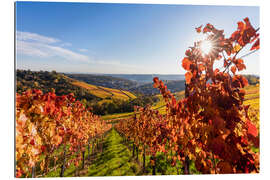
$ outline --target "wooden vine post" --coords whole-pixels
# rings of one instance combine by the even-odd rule
[[[95,144],[95,138],[92,142],[92,156],[94,154]]]
[[[136,148],[136,153],[137,151],[136,156],[136,160],[140,159],[139,158],[138,155],[139,157],[139,149],[137,145]]]
[[[88,141],[88,147],[87,145],[88,151],[88,161],[90,161],[90,137]]]
[[[84,169],[85,163],[85,151],[82,151],[82,169]]]
[[[156,158],[153,154],[150,159],[151,160],[152,170],[152,175],[156,175]]]
[[[184,174],[190,174],[190,168],[189,170],[190,165],[190,161],[188,156],[185,157],[184,168]]]
[[[33,166],[32,169],[32,178],[35,178],[36,177],[35,166]]]
[[[135,157],[135,145],[133,141],[133,150],[132,157]]]
[[[63,159],[63,163],[61,167],[60,176],[61,177],[63,177],[65,169],[66,153],[66,145],[65,143],[64,148]]]
[[[143,146],[143,172],[145,172],[145,146]]]

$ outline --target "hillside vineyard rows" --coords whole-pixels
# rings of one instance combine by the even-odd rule
[[[238,57],[240,51],[251,44],[250,52],[259,50],[259,35],[258,30],[253,28],[248,18],[238,22],[238,28],[229,38],[225,38],[224,31],[216,29],[213,25],[209,24],[196,28],[196,32],[208,35],[206,39],[196,42],[186,52],[181,64],[185,71],[185,91],[170,92],[167,86],[157,77],[153,78],[153,85],[161,94],[143,96],[139,93],[131,92],[126,89],[117,89],[90,84],[55,72],[49,73],[45,72],[17,71],[18,78],[16,100],[16,177],[51,177],[86,176],[155,175],[251,173],[260,173],[259,148],[259,81],[237,74],[246,68],[244,60]],[[94,109],[94,105],[99,104],[99,108],[112,103],[117,104],[107,106],[106,113],[96,115],[98,109]],[[206,54],[202,47],[206,41],[211,43],[212,49]],[[215,61],[223,61],[223,68],[214,68]],[[54,80],[38,80],[42,75]],[[257,81],[253,86],[248,84],[252,81]],[[133,110],[123,108],[129,105]],[[36,83],[29,83],[34,79]]]

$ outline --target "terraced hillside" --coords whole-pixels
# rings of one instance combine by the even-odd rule
[[[245,88],[246,90],[246,92],[244,104],[246,105],[250,105],[249,110],[249,116],[251,120],[255,123],[257,128],[259,129],[260,125],[259,121],[260,119],[260,88],[258,84],[256,85],[251,85]]]
[[[125,100],[134,99],[137,97],[135,95],[127,91],[115,89],[103,87],[102,86],[98,86],[90,84],[80,81],[75,80],[71,82],[73,83],[72,84],[86,89],[92,94],[103,99],[110,98]]]

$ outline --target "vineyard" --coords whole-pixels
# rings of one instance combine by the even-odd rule
[[[107,88],[99,86],[92,85],[85,83],[77,81],[76,80],[73,84],[84,88],[89,90],[91,93],[92,94],[98,97],[102,98],[106,98],[111,97],[117,99],[133,99],[137,97],[131,93],[127,91],[117,90],[118,89]]]
[[[148,105],[144,107],[134,106],[134,112],[102,116],[96,115],[71,93],[66,95],[56,95],[55,90],[45,93],[37,89],[32,89],[16,94],[16,177],[51,177],[84,176],[154,175],[209,174],[260,173],[260,154],[259,147],[260,143],[259,102],[259,85],[248,85],[248,80],[238,73],[247,68],[242,57],[238,57],[240,51],[250,45],[250,52],[258,51],[259,47],[259,29],[254,29],[247,17],[243,21],[239,21],[237,30],[229,38],[225,38],[224,31],[216,29],[213,25],[209,24],[196,28],[197,33],[202,33],[206,35],[206,39],[196,42],[186,52],[181,64],[185,71],[185,91],[171,93],[163,82],[156,77],[153,80],[153,86],[159,90],[157,97],[159,101],[152,105]],[[86,84],[82,82],[77,81],[72,83],[87,89],[96,96],[102,98],[110,97],[122,99],[133,99],[137,97],[128,91],[119,90]],[[224,65],[220,68],[213,68],[217,61]]]

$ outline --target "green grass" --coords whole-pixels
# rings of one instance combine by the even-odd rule
[[[146,154],[146,167],[145,172],[142,172],[142,154],[140,151],[139,157],[139,161],[135,160],[135,157],[132,157],[132,143],[124,144],[123,139],[115,129],[113,128],[107,135],[104,139],[103,144],[103,151],[96,154],[94,160],[90,162],[90,166],[88,161],[86,161],[85,169],[80,169],[82,163],[80,163],[79,167],[75,167],[72,163],[64,172],[64,177],[74,177],[77,171],[80,176],[87,176],[85,177],[94,176],[124,176],[147,175],[152,175],[152,168],[150,165],[150,156]],[[176,167],[172,167],[169,159],[168,161],[163,153],[157,153],[156,160],[156,175],[175,175],[183,173],[181,169],[182,166],[178,160]],[[60,166],[57,169],[47,174],[45,177],[59,177],[60,171]],[[195,168],[194,163],[191,162],[190,170],[193,175],[198,173]],[[85,156],[87,160],[88,152],[86,150]],[[90,148],[90,152],[92,151]]]
[[[123,144],[122,143],[123,139],[122,138],[115,129],[112,129],[104,140],[103,147],[103,153],[98,155],[97,159],[93,163],[93,164],[88,167],[88,172],[84,175],[87,176],[127,176],[136,175],[138,174],[140,169],[139,165],[135,162],[133,161],[132,154],[127,147]]]

